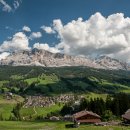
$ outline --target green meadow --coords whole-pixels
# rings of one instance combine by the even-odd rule
[[[20,112],[21,116],[27,118],[30,116],[33,118],[35,118],[37,116],[44,116],[42,117],[48,116],[46,115],[52,112],[55,112],[60,111],[63,106],[63,104],[59,105],[57,104],[49,107],[37,107],[33,108],[35,107],[22,108]]]
[[[101,126],[85,125],[80,125],[79,128],[65,128],[66,123],[67,124],[71,124],[70,123],[64,122],[41,122],[43,121],[39,122],[32,122],[16,121],[1,121],[0,124],[0,130],[70,130],[74,129],[75,130],[130,130],[130,127],[118,126]]]

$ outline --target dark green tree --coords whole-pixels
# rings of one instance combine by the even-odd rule
[[[17,103],[17,105],[13,108],[12,112],[17,120],[21,120],[22,119],[20,114],[20,110],[21,110],[23,104],[21,103]]]

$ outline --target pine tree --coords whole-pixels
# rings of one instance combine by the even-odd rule
[[[88,107],[89,101],[87,99],[83,98],[80,102],[80,107],[79,105],[80,109],[81,110],[88,109]]]
[[[3,121],[4,119],[2,113],[0,115],[0,121]]]
[[[107,110],[111,110],[112,104],[112,99],[110,95],[107,95],[106,102],[106,108]]]

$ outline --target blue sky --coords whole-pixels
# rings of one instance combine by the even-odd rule
[[[126,43],[125,39],[129,39],[129,35],[126,37],[126,27],[122,26],[121,30],[117,25],[116,30],[114,26],[112,27],[115,23],[118,25],[123,25],[127,24],[129,29],[129,20],[126,19],[126,17],[130,17],[130,1],[126,0],[0,0],[0,42],[1,46],[5,41],[11,41],[14,36],[14,35],[20,32],[26,35],[25,39],[28,38],[29,47],[32,47],[36,43],[45,43],[49,45],[47,46],[55,47],[55,45],[59,45],[58,48],[65,50],[63,51],[70,54],[89,55],[93,52],[92,56],[103,54],[107,54],[113,56],[115,51],[115,55],[118,55],[118,53],[129,53],[128,49],[130,46],[129,41]],[[93,43],[89,42],[84,46],[83,40],[79,39],[76,41],[82,41],[79,43],[74,43],[75,34],[78,34],[78,32],[75,33],[77,25],[73,27],[73,33],[69,33],[69,25],[66,30],[63,28],[60,30],[53,28],[59,28],[54,26],[54,20],[58,19],[62,22],[61,26],[66,26],[69,22],[73,24],[72,20],[75,20],[77,24],[79,16],[83,19],[80,22],[79,27],[81,27],[84,22],[88,28],[88,25],[90,25],[97,31],[103,35],[104,33],[108,33],[112,31],[115,37],[110,39],[110,37],[106,36],[107,40],[104,46],[100,42],[104,40],[100,38],[102,36],[97,36],[97,34],[91,35],[88,37],[88,35],[83,38],[87,38],[86,42],[90,40],[92,35],[93,39],[98,37],[96,46],[97,45],[96,49],[87,44],[95,45]],[[105,17],[105,22],[107,22],[106,26],[108,26],[110,21],[112,29],[110,27],[108,31],[102,31],[103,27],[99,29],[101,27],[97,27]],[[55,33],[47,33],[40,28],[44,25],[51,28]],[[40,32],[42,36],[35,38],[31,38],[30,34]],[[31,31],[24,31],[22,30],[24,26],[29,27]],[[108,16],[115,14],[110,20],[106,20]],[[116,42],[119,40],[124,42],[117,44]],[[94,16],[93,20],[90,18],[93,14]],[[73,45],[69,45],[70,39]],[[87,24],[85,21],[90,19],[90,20]],[[121,19],[123,22],[119,23],[118,21]],[[94,20],[96,26],[92,25]],[[66,49],[71,48],[73,49],[71,51]],[[92,32],[91,28],[87,29]],[[88,52],[88,47],[91,52]],[[15,36],[22,36],[19,34]],[[116,14],[118,13],[124,13],[122,14]],[[74,49],[73,46],[77,46]],[[118,48],[119,49],[115,49],[115,47]],[[117,58],[121,56],[116,56]],[[78,45],[81,43],[81,46]],[[56,21],[56,23],[58,22],[60,21]],[[115,35],[115,31],[117,34]],[[97,14],[95,13],[100,12]],[[72,37],[69,36],[72,35]],[[19,43],[20,45],[20,40]],[[50,48],[53,49],[55,48]]]
[[[63,23],[66,23],[74,19],[78,19],[76,18],[81,17],[84,19],[87,19],[93,14],[97,12],[101,12],[104,16],[107,16],[114,13],[121,12],[125,14],[126,16],[130,16],[130,7],[129,9],[130,2],[127,0],[81,0],[22,0],[22,2],[17,10],[14,12],[7,13],[7,12],[0,10],[0,43],[1,43],[5,40],[10,36],[10,37],[16,32],[21,29],[25,25],[29,26],[30,27],[32,31],[39,31],[39,28],[43,25],[48,25],[52,24],[53,19],[61,19]],[[51,37],[52,40],[49,40],[50,36],[45,35],[47,36],[38,40],[45,42],[53,42],[54,39]],[[14,1],[12,0],[4,0],[11,5]],[[5,29],[8,25],[9,29]],[[31,44],[34,44],[31,40]]]

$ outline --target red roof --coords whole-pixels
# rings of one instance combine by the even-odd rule
[[[126,114],[122,115],[122,118],[129,120],[130,120],[130,109],[129,109],[124,113]]]
[[[85,111],[81,111],[77,113],[76,112],[73,116],[75,117],[73,118],[77,118],[87,115],[91,115],[98,118],[102,118],[100,116],[95,113],[91,112],[93,111],[89,111],[83,110]]]

